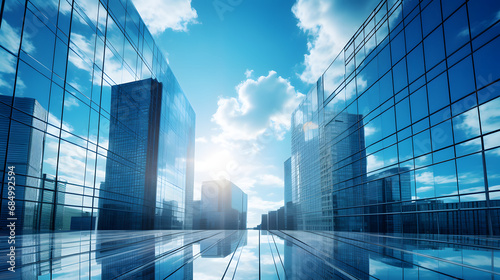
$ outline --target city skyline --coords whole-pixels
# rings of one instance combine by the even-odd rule
[[[195,199],[200,199],[202,182],[208,180],[218,180],[221,176],[234,182],[249,195],[249,227],[253,227],[260,223],[260,215],[283,204],[283,175],[282,164],[290,155],[291,140],[290,115],[310,88],[380,1],[350,1],[343,3],[322,0],[306,1],[164,1],[152,4],[147,1],[133,1],[163,51],[197,114],[195,180]],[[148,5],[174,5],[180,9],[174,20],[169,14],[150,10]],[[192,83],[192,76],[198,77],[200,82]],[[202,52],[198,46],[203,46]]]
[[[500,275],[500,52],[500,2],[496,0],[269,0],[43,0],[4,0],[0,12],[0,233],[0,278],[27,279],[312,279],[497,279]]]

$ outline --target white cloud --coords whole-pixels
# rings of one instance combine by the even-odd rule
[[[208,142],[206,138],[204,137],[197,137],[195,140],[196,143],[206,143]]]
[[[72,107],[79,107],[80,104],[77,102],[76,98],[72,97],[68,97],[68,99],[67,97],[64,103],[64,107],[69,110],[71,110]]]
[[[188,24],[193,24],[197,23],[197,12],[191,5],[191,0],[133,0],[134,4],[145,23],[152,34],[157,34],[169,29],[176,31],[187,31]]]
[[[370,172],[381,168],[384,167],[384,161],[379,159],[376,155],[370,155],[368,156],[367,157],[367,172]]]
[[[304,56],[304,61],[305,69],[300,77],[303,81],[314,84],[352,36],[373,9],[375,4],[379,1],[371,1],[371,5],[367,4],[366,1],[356,0],[352,1],[328,0],[298,0],[291,9],[298,21],[297,26],[310,36],[307,45],[309,53]]]
[[[284,187],[284,180],[281,178],[277,176],[270,174],[265,174],[261,176],[260,176],[259,180],[262,185],[277,187]]]
[[[245,72],[245,74],[246,78],[250,78],[252,75],[254,71],[255,70],[251,70],[247,69]]]
[[[274,71],[270,71],[267,76],[244,79],[236,88],[236,95],[232,97],[220,97],[218,101],[218,107],[211,120],[215,127],[210,133],[198,136],[205,139],[209,144],[198,145],[196,151],[195,198],[199,199],[202,181],[215,180],[222,178],[230,180],[245,192],[249,196],[247,226],[252,227],[260,223],[260,215],[270,210],[275,210],[284,205],[280,191],[283,187],[283,168],[281,163],[266,153],[266,151],[282,144],[285,133],[289,130],[291,114],[304,96],[295,90],[288,80],[281,77]],[[258,198],[258,196],[265,196],[266,202]],[[273,188],[273,194],[267,191],[269,187]]]
[[[270,71],[267,76],[261,76],[256,80],[248,79],[239,84],[236,88],[238,97],[219,98],[217,112],[212,116],[212,121],[218,125],[222,132],[215,140],[215,142],[222,142],[234,140],[257,140],[259,136],[265,135],[265,132],[273,132],[279,140],[290,127],[290,119],[292,111],[296,108],[304,96],[295,90],[288,80],[281,77],[274,71]]]
[[[261,198],[257,196],[249,196],[248,201],[248,205],[251,205],[254,210],[258,210],[258,212],[265,213],[276,210],[283,206],[284,206],[284,200],[278,201],[279,202],[273,201],[266,201]]]
[[[376,127],[371,126],[371,124],[367,125],[364,126],[364,131],[365,137],[368,137],[375,134],[378,131]]]
[[[2,28],[0,31],[0,40],[3,46],[12,51],[17,51],[19,47],[20,33],[18,29],[11,26],[7,21],[8,20],[3,20],[2,24]],[[28,32],[26,36],[23,40],[23,50],[29,53],[33,52],[35,50],[34,45],[31,43]]]

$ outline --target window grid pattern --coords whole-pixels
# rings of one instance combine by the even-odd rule
[[[161,154],[158,160],[158,184],[155,209],[156,216],[169,211],[177,220],[177,228],[189,227],[192,213],[184,216],[192,201],[195,114],[166,61],[131,1],[125,0],[73,0],[26,1],[4,0],[0,24],[0,63],[5,66],[0,71],[0,120],[4,133],[0,137],[0,163],[2,171],[2,215],[0,223],[5,227],[7,200],[5,168],[10,165],[32,165],[31,171],[18,168],[18,186],[23,195],[17,197],[19,216],[33,216],[22,225],[24,232],[95,228],[99,215],[99,201],[102,196],[124,203],[143,205],[144,201],[136,192],[126,191],[126,185],[121,192],[105,193],[106,166],[112,164],[123,172],[144,173],[144,167],[123,155],[123,151],[111,150],[109,146],[110,126],[114,127],[139,142],[144,135],[112,115],[112,86],[154,78],[163,85],[159,134]],[[35,139],[40,147],[31,147],[23,157],[17,156],[25,139]],[[25,104],[31,100],[35,102],[35,111]],[[32,136],[21,139],[22,134]]]
[[[499,162],[500,140],[500,114],[492,109],[500,107],[499,86],[500,71],[494,65],[500,61],[500,57],[494,49],[500,47],[500,23],[497,15],[500,10],[500,4],[494,1],[382,1],[325,72],[303,102],[292,115],[292,120],[301,119],[292,126],[292,191],[296,193],[310,193],[321,194],[321,209],[314,208],[311,198],[294,196],[293,201],[296,208],[301,210],[297,218],[299,229],[317,229],[351,231],[470,234],[498,234],[499,190],[499,173],[495,165]],[[311,155],[309,142],[317,143],[312,149],[319,151],[319,161],[303,160],[304,154]],[[318,93],[319,104],[312,104],[312,95]],[[309,213],[314,218],[309,218],[300,213]],[[322,179],[314,181],[310,177]]]

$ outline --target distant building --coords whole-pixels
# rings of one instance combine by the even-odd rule
[[[200,227],[204,227],[207,225],[205,224],[201,225],[201,200],[194,200],[193,203],[193,230],[198,230],[202,228]]]
[[[13,117],[15,120],[10,121],[6,118],[0,117],[0,167],[2,171],[8,172],[8,167],[14,166],[15,180],[15,217],[17,217],[16,228],[19,234],[24,233],[32,233],[37,229],[38,225],[37,214],[40,210],[35,203],[20,203],[25,200],[34,201],[39,201],[40,197],[39,187],[42,174],[42,157],[44,133],[46,124],[41,121],[47,119],[47,112],[36,99],[30,98],[6,96],[0,95],[0,104],[4,103],[9,104],[13,103],[17,110],[13,110]],[[7,187],[3,187],[5,202],[1,204],[1,215],[0,220],[1,228],[4,229],[9,222],[7,220],[10,212],[8,208],[7,197]],[[5,175],[5,186],[7,186],[7,175]],[[50,207],[52,210],[53,206],[51,203]]]
[[[288,158],[284,163],[284,192],[285,214],[285,229],[290,230],[295,230],[295,219],[293,199],[292,192],[292,177],[291,162],[291,158]]]
[[[285,207],[282,207],[277,210],[277,229],[279,230],[283,230],[287,229],[285,227],[286,220],[285,217]]]
[[[202,182],[202,193],[200,210],[201,210],[199,225],[200,229],[206,229],[210,230],[215,229],[224,229],[228,230],[233,229],[246,229],[247,223],[247,195],[238,187],[233,183],[227,180],[224,179],[220,180]]]
[[[261,217],[261,222],[260,229],[263,230],[268,230],[268,214],[262,214]]]
[[[278,228],[278,212],[276,211],[269,211],[268,214],[268,230],[277,230]]]

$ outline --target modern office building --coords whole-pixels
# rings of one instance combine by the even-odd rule
[[[278,228],[278,211],[276,210],[274,211],[269,211],[268,214],[268,230],[277,230]]]
[[[5,211],[8,200],[6,166],[14,165],[16,172],[16,217],[23,222],[23,232],[80,230],[85,229],[190,229],[192,225],[193,166],[194,148],[195,114],[166,61],[131,1],[71,1],[3,1],[0,28],[0,124],[0,161],[2,192],[0,230],[5,230]]]
[[[284,204],[285,210],[285,228],[289,230],[295,229],[294,220],[294,216],[295,216],[294,212],[292,194],[292,179],[291,162],[291,158],[288,158],[284,163],[284,200],[285,206]]]
[[[268,230],[268,214],[262,214],[261,216],[261,220],[260,229],[263,230]]]
[[[31,98],[17,97],[13,99],[9,96],[0,95],[0,103],[14,102],[19,111],[14,112],[16,121],[9,122],[9,118],[0,116],[0,154],[1,160],[0,167],[5,174],[9,171],[9,167],[14,167],[13,172],[20,175],[13,176],[9,176],[13,178],[15,195],[14,202],[28,200],[28,201],[39,202],[42,195],[48,196],[49,194],[53,196],[53,192],[47,191],[43,194],[37,188],[42,177],[42,167],[41,160],[42,156],[43,138],[46,124],[39,120],[47,117],[47,111],[35,99]],[[33,229],[37,228],[40,222],[37,218],[38,214],[38,209],[34,203],[28,203],[26,204],[15,205],[14,217],[18,219],[17,224],[17,229],[22,233],[31,233]],[[7,219],[13,217],[10,214],[8,202],[8,176],[3,176],[5,179],[3,201],[1,209],[0,222],[3,226],[9,223]],[[7,146],[9,150],[8,155],[6,152]]]
[[[382,1],[322,75],[292,116],[292,202],[296,210],[295,221],[299,230],[327,230],[395,233],[434,233],[500,235],[500,168],[500,115],[497,110],[500,106],[500,55],[499,2],[490,0],[458,1]]]
[[[199,228],[209,230],[219,230],[246,229],[247,223],[247,195],[238,187],[233,183],[225,179],[221,179],[219,180],[202,182],[202,187],[200,223]],[[195,228],[199,227],[195,224]]]

